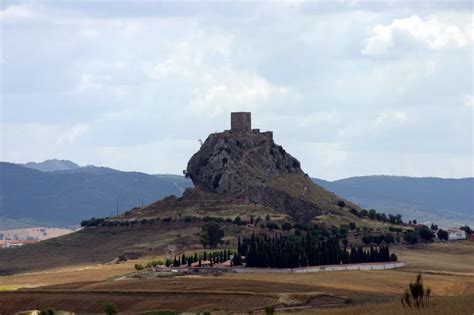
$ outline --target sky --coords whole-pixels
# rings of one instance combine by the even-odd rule
[[[331,180],[354,176],[381,174],[407,176],[474,177],[473,129],[474,113],[473,63],[473,10],[471,1],[263,1],[259,2],[147,1],[4,1],[0,5],[1,46],[0,65],[1,148],[0,160],[14,162],[40,161],[53,158],[68,159],[83,165],[93,164],[129,171],[181,174],[192,154],[199,150],[199,139],[205,140],[208,134],[229,129],[231,111],[251,111],[254,128],[274,131],[274,139],[301,162],[305,172],[315,177]]]

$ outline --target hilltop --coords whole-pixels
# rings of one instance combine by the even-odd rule
[[[231,130],[211,134],[202,145],[199,151],[192,156],[188,163],[186,174],[193,182],[194,187],[187,190],[181,198],[167,198],[144,208],[136,209],[124,217],[129,220],[135,218],[143,218],[145,213],[147,219],[161,217],[172,208],[175,217],[190,212],[189,209],[199,210],[204,213],[212,212],[217,208],[249,208],[249,216],[257,208],[264,209],[269,213],[279,213],[284,215],[294,222],[308,222],[324,215],[332,215],[355,220],[359,207],[313,183],[308,175],[303,172],[299,161],[274,142],[272,132],[264,132],[234,123],[236,119],[233,115]],[[249,113],[233,113],[238,119],[250,122]]]

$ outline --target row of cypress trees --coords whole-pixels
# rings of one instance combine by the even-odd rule
[[[338,237],[331,237],[323,241],[311,235],[311,233],[307,233],[299,237],[289,236],[256,236],[253,233],[250,238],[238,239],[238,253],[237,257],[245,256],[246,266],[251,267],[292,268],[311,266],[356,263],[379,262],[391,261],[389,246],[382,246],[366,248],[359,246],[341,247]]]

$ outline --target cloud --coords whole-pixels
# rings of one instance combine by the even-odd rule
[[[466,162],[472,160],[472,11],[462,5],[409,1],[402,6],[397,2],[366,1],[253,3],[249,4],[177,3],[138,1],[134,9],[124,2],[40,2],[21,1],[31,13],[28,18],[2,19],[2,123],[2,158],[13,161],[37,160],[56,157],[75,160],[81,164],[100,164],[121,169],[174,173],[180,173],[192,153],[198,149],[197,139],[229,127],[229,111],[251,110],[253,114],[253,125],[257,128],[274,131],[276,141],[303,162],[304,169],[311,175],[332,178],[386,172],[411,175],[471,176],[474,169]],[[3,6],[2,17],[11,6]]]
[[[33,17],[34,15],[32,5],[28,4],[21,4],[19,5],[14,5],[8,6],[3,10],[0,11],[0,20],[2,23],[5,22],[12,22],[16,20],[29,19]]]
[[[385,112],[377,116],[376,121],[376,125],[393,124],[401,125],[405,123],[407,120],[407,114],[404,112]]]
[[[461,26],[444,22],[435,16],[423,20],[418,16],[412,16],[407,18],[395,19],[390,25],[376,25],[370,30],[370,34],[366,41],[365,45],[361,52],[366,55],[378,55],[387,53],[401,43],[408,41],[408,46],[410,41],[420,43],[429,49],[437,50],[445,48],[462,48],[472,43],[472,21],[470,27],[467,25]]]
[[[80,137],[84,135],[90,130],[90,126],[87,124],[77,124],[71,128],[60,135],[57,141],[58,144],[65,144],[70,145],[75,143]]]

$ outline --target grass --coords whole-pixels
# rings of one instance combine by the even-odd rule
[[[434,243],[427,245],[423,245],[419,247],[411,247],[399,246],[394,249],[400,260],[408,262],[408,270],[423,270],[424,272],[443,273],[449,273],[453,274],[474,276],[474,242],[464,241]]]
[[[452,296],[450,297],[436,297],[432,298],[428,307],[420,309],[416,309],[404,308],[399,301],[395,301],[387,303],[358,305],[354,306],[335,309],[320,310],[315,314],[328,315],[356,315],[363,314],[386,315],[397,315],[402,314],[409,315],[413,314],[420,315],[444,315],[448,314],[453,315],[472,315],[474,311],[474,300],[473,296]]]
[[[190,311],[221,310],[244,311],[251,309],[263,310],[264,306],[303,301],[309,296],[317,296],[322,293],[342,298],[347,297],[354,303],[348,306],[327,309],[319,307],[310,311],[325,314],[471,314],[474,308],[470,299],[474,300],[474,243],[464,242],[436,243],[415,249],[408,247],[397,247],[393,250],[400,258],[408,263],[408,268],[382,271],[328,272],[303,274],[285,273],[264,273],[240,274],[226,273],[219,277],[207,276],[193,276],[159,279],[134,279],[115,281],[109,279],[133,272],[135,263],[145,264],[151,260],[164,258],[151,256],[135,261],[131,261],[121,264],[101,264],[87,263],[35,272],[0,277],[0,290],[5,291],[20,288],[48,287],[41,290],[54,290],[55,294],[21,290],[23,298],[16,292],[0,292],[0,305],[4,305],[5,309],[11,311],[19,306],[29,306],[26,301],[40,301],[57,309],[67,309],[69,304],[75,312],[100,312],[105,302],[114,302],[122,311],[134,313],[150,310],[171,310]],[[430,308],[418,312],[402,308],[399,299],[400,295],[410,282],[414,280],[418,271],[422,271],[425,285],[432,289],[433,296]],[[11,300],[8,294],[17,294],[16,301]]]

